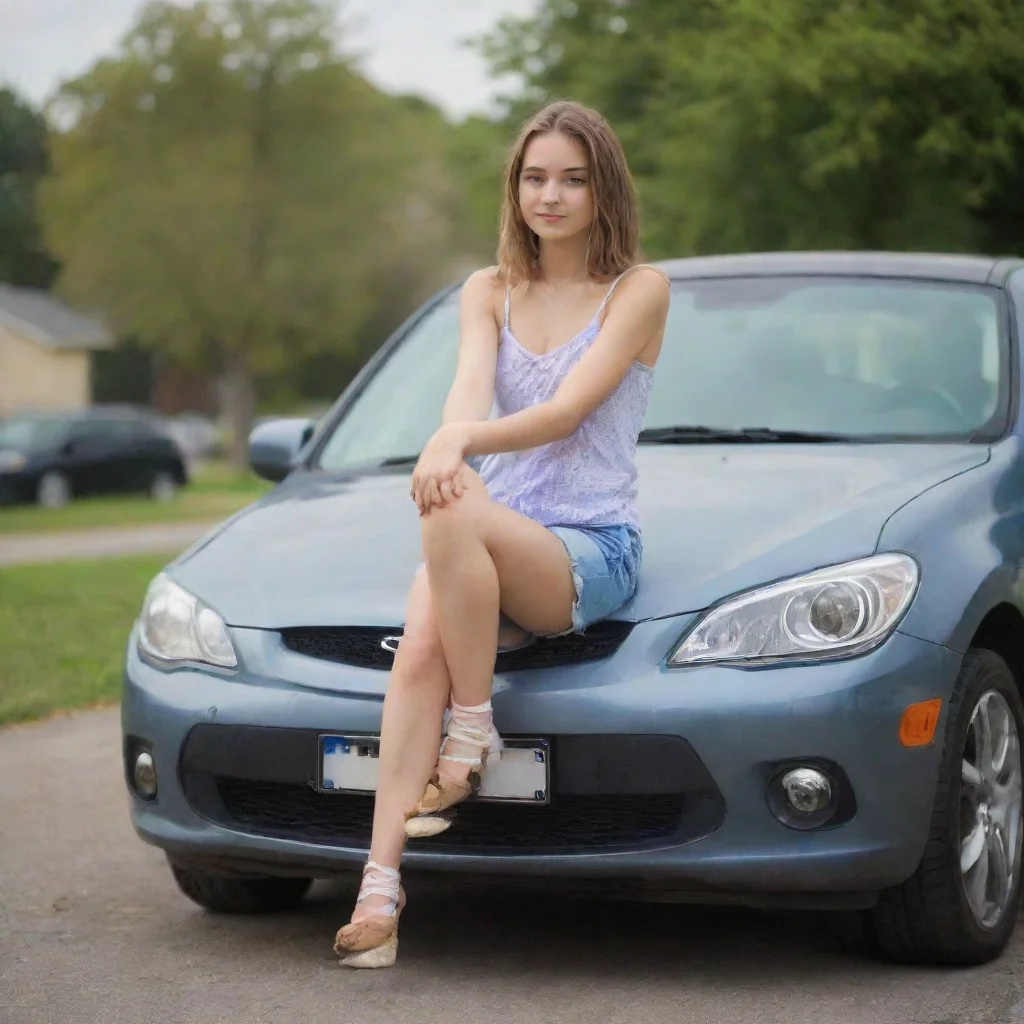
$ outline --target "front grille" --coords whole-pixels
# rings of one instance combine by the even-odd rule
[[[460,806],[456,825],[446,834],[416,841],[416,847],[467,853],[473,849],[551,852],[569,852],[639,846],[671,837],[679,831],[683,813],[682,795],[620,795],[568,796],[555,794],[548,806],[470,801]],[[214,780],[223,811],[210,807],[206,813],[227,826],[263,836],[303,840],[324,845],[368,846],[374,805],[371,797],[346,794],[321,794],[304,785],[273,782],[257,782],[220,776]]]
[[[632,623],[607,620],[591,625],[585,634],[571,634],[559,637],[538,638],[527,646],[520,649],[498,652],[494,671],[500,673],[565,666],[609,657],[620,647],[632,629]],[[401,636],[401,627],[302,627],[281,630],[283,644],[291,650],[306,656],[364,668],[390,670],[394,655],[380,646],[384,638]]]
[[[551,804],[544,806],[471,800],[459,807],[458,825],[439,837],[416,842],[431,850],[481,854],[590,853],[696,840],[713,832],[725,818],[724,800],[691,746],[681,737],[666,735],[579,734],[551,736]],[[202,817],[240,832],[330,846],[366,847],[370,836],[373,800],[370,795],[317,792],[321,733],[328,730],[233,725],[205,722],[194,725],[181,750],[179,771],[188,804]]]

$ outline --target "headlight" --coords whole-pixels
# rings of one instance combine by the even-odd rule
[[[167,662],[188,661],[202,662],[222,667],[236,667],[237,660],[224,622],[220,615],[171,580],[163,573],[153,580],[146,594],[140,619],[139,642],[141,649],[153,658]]]
[[[22,452],[11,450],[0,451],[0,472],[17,472],[26,466],[28,461],[26,456]]]
[[[782,659],[801,660],[846,657],[863,652],[881,643],[890,634],[915,595],[919,576],[917,562],[904,554],[883,554],[825,569],[740,595],[709,611],[670,654],[669,667],[706,662],[747,663]]]

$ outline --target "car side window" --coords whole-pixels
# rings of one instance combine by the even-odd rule
[[[119,437],[113,421],[96,418],[80,421],[74,426],[70,435],[70,439],[75,445],[85,448],[93,448],[113,444]]]
[[[168,440],[166,432],[162,430],[158,422],[150,419],[142,418],[131,421],[132,438],[136,441],[148,444],[159,444]]]
[[[111,424],[113,437],[123,443],[140,443],[149,439],[150,435],[142,421],[138,420],[125,418],[120,420],[114,420]]]

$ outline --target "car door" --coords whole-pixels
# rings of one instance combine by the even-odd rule
[[[154,458],[153,447],[154,435],[142,418],[134,415],[129,415],[113,422],[113,430],[121,449],[119,458],[121,464],[118,481],[118,490],[137,492],[148,490],[152,479]]]
[[[89,417],[78,422],[71,430],[67,447],[67,472],[76,494],[95,495],[114,492],[124,489],[128,469],[124,439],[114,420],[100,417]]]

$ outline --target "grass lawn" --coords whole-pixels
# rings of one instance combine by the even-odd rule
[[[119,699],[123,656],[131,626],[138,613],[148,583],[167,562],[166,555],[84,562],[47,564],[0,568],[0,725],[42,717],[55,711],[112,702]]]
[[[61,509],[47,509],[31,506],[0,508],[0,533],[37,532],[201,520],[217,521],[232,514],[264,493],[271,485],[250,473],[240,476],[224,463],[208,463],[196,466],[191,483],[168,502],[156,502],[144,496],[105,497],[76,500]]]

